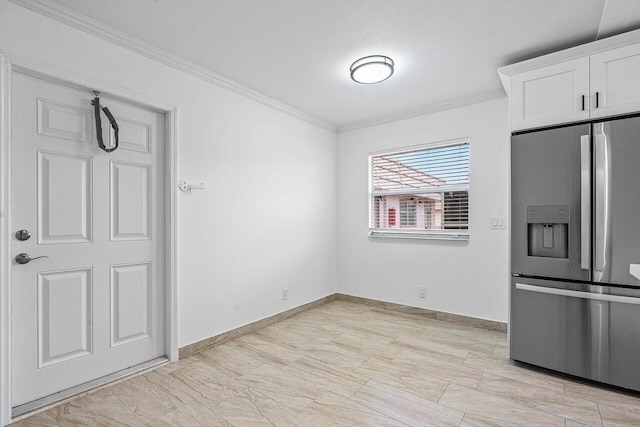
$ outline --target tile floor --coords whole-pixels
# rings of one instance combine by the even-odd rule
[[[423,426],[509,426],[528,425],[551,426],[640,426],[640,396],[600,387],[515,364],[506,359],[506,335],[500,332],[483,330],[343,301],[335,301],[261,330],[172,364],[101,389],[17,422],[13,426],[270,426]]]

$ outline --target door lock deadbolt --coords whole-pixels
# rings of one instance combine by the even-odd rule
[[[31,233],[27,230],[20,230],[15,233],[15,236],[18,240],[23,241],[29,240],[31,236]]]

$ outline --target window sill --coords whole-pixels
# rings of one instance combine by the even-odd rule
[[[390,238],[411,239],[434,240],[444,240],[467,241],[469,240],[469,235],[468,231],[444,231],[440,232],[434,231],[425,231],[423,232],[395,230],[385,230],[369,229],[369,237],[378,238]]]

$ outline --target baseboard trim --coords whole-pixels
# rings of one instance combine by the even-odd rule
[[[303,312],[323,305],[336,299],[337,294],[333,294],[285,311],[228,331],[185,346],[179,349],[179,359],[185,358],[219,345],[274,324]]]
[[[343,294],[336,294],[336,299],[342,301],[364,304],[391,311],[395,311],[407,314],[417,315],[433,319],[481,329],[494,330],[503,332],[507,332],[507,324],[501,322],[493,321],[455,314],[399,304],[387,302],[361,297]]]
[[[185,346],[179,349],[179,359],[183,359],[232,340],[274,324],[303,312],[319,307],[329,302],[336,300],[367,305],[386,310],[425,317],[436,320],[448,322],[481,329],[493,330],[507,332],[507,324],[499,322],[415,307],[344,294],[336,293],[331,295],[248,324]]]

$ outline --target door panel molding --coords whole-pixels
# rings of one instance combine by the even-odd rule
[[[151,262],[132,264],[112,265],[110,275],[110,308],[111,324],[110,329],[111,347],[124,345],[152,336],[151,326],[152,318]]]
[[[115,116],[119,129],[119,148],[122,149],[136,151],[144,153],[151,153],[150,148],[150,142],[151,128],[150,124],[138,122],[131,119]],[[115,131],[110,127],[110,146],[115,146]]]
[[[91,110],[78,108],[77,107],[42,98],[37,98],[37,134],[42,135],[71,140],[83,143],[92,143],[91,133],[93,129],[91,122]]]
[[[152,201],[151,165],[141,164],[119,160],[110,160],[109,170],[110,176],[110,241],[135,240],[147,240],[151,239],[150,231],[152,227],[152,217],[151,213]],[[121,209],[121,201],[127,201],[137,199],[140,203],[138,212],[133,212],[129,209]]]
[[[37,200],[38,244],[92,243],[92,167],[92,157],[37,150]],[[58,194],[79,194],[79,199],[73,200],[51,197],[51,193]],[[56,218],[52,214],[55,210],[64,212],[63,218]],[[79,189],[76,182],[80,183]]]
[[[90,326],[93,321],[92,299],[93,291],[93,276],[91,268],[40,273],[38,279],[38,368],[40,369],[91,354],[93,349],[93,340]],[[61,302],[71,298],[79,303],[74,307],[62,306]],[[64,336],[64,340],[59,340],[60,336]]]
[[[177,251],[175,245],[177,241],[177,145],[178,141],[177,128],[178,108],[175,104],[154,98],[140,92],[133,90],[50,64],[8,52],[0,52],[0,213],[0,294],[0,426],[8,424],[12,418],[11,379],[11,279],[12,252],[11,247],[13,239],[11,231],[11,190],[10,174],[11,168],[11,77],[15,71],[63,84],[72,87],[90,91],[96,90],[107,94],[112,98],[139,105],[164,113],[165,129],[164,147],[165,151],[165,177],[164,181],[165,207],[165,289],[166,354],[170,361],[178,361],[177,320]]]

